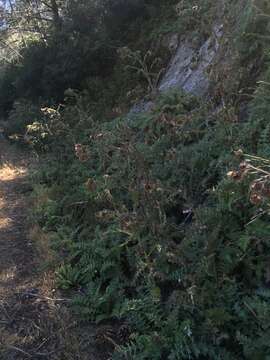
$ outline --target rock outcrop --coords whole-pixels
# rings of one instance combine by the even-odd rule
[[[198,96],[202,96],[206,95],[209,87],[209,78],[207,72],[208,67],[212,64],[219,49],[220,45],[220,40],[223,34],[223,25],[221,24],[213,26],[213,31],[210,37],[198,48],[194,47],[191,42],[185,41],[180,42],[179,46],[168,67],[160,83],[159,90],[163,92],[173,88],[181,89],[188,93],[191,93]]]

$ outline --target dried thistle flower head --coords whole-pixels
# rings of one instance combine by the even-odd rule
[[[267,176],[262,178],[254,180],[250,187],[252,195],[253,194],[259,195],[262,199],[263,200],[268,200],[270,197],[270,187],[269,176]]]
[[[88,160],[89,160],[89,154],[88,154],[86,146],[84,146],[81,144],[75,144],[74,148],[75,150],[75,154],[78,159],[82,162],[84,162]]]
[[[255,180],[251,185],[251,190],[254,192],[259,192],[261,191],[263,187],[263,183],[261,181]]]
[[[228,178],[233,180],[237,180],[241,179],[241,174],[237,171],[229,171],[227,174],[227,176]]]
[[[239,166],[239,169],[242,171],[244,171],[248,169],[249,165],[246,161],[242,161]]]
[[[263,198],[257,193],[252,193],[250,196],[250,202],[254,205],[261,205],[263,201]]]
[[[96,186],[97,188],[96,184],[95,180],[94,180],[90,178],[86,181],[85,185],[86,189],[90,192],[95,192],[96,190]]]
[[[262,193],[264,197],[270,198],[270,185],[269,181],[265,181],[267,182],[264,182],[262,189]]]

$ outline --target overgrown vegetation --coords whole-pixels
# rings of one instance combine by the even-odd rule
[[[26,139],[39,156],[46,159],[35,176],[36,185],[35,197],[40,199],[34,213],[35,221],[47,232],[53,247],[60,255],[56,273],[58,285],[65,290],[72,289],[75,294],[73,304],[74,308],[82,319],[112,326],[112,331],[99,334],[99,340],[112,346],[114,359],[176,359],[244,359],[257,360],[270,358],[269,333],[270,312],[269,269],[269,128],[268,119],[270,111],[269,24],[267,4],[255,3],[264,13],[248,3],[238,25],[234,27],[235,45],[231,43],[229,47],[236,56],[228,68],[224,67],[213,80],[213,86],[220,84],[219,91],[213,93],[213,104],[175,90],[157,97],[152,111],[136,115],[123,115],[121,110],[115,110],[116,105],[129,107],[130,101],[123,95],[139,84],[144,94],[149,90],[153,93],[163,65],[158,56],[147,50],[148,43],[138,29],[142,21],[153,29],[151,34],[166,32],[163,21],[161,29],[156,25],[164,6],[168,7],[164,21],[168,18],[180,24],[179,14],[185,14],[181,26],[182,33],[199,30],[201,36],[209,31],[208,0],[196,9],[196,2],[183,2],[155,6],[150,1],[140,5],[138,12],[146,11],[144,20],[137,18],[128,25],[124,22],[125,35],[116,31],[109,34],[131,62],[123,64],[114,51],[113,70],[104,77],[97,71],[89,75],[90,87],[68,81],[58,88],[53,83],[47,94],[52,95],[53,101],[49,102],[49,96],[37,92],[39,99],[28,111],[28,102],[15,102],[9,116],[9,126],[26,135]],[[57,80],[62,81],[61,75],[49,71]],[[228,1],[227,12],[236,5]],[[94,58],[91,52],[91,61],[99,61],[101,54]],[[61,105],[55,105],[60,98],[66,98]],[[28,67],[23,62],[21,76]],[[130,44],[135,44],[139,47],[130,51]],[[86,69],[86,63],[77,65]],[[76,71],[71,76],[78,77]]]

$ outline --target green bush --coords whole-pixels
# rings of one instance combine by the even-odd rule
[[[25,133],[28,125],[40,120],[42,116],[39,106],[33,105],[33,103],[27,100],[23,99],[19,99],[13,104],[13,108],[10,112],[5,124],[5,133],[9,136],[13,134],[18,134],[23,136]]]
[[[60,248],[66,243],[67,257],[58,271],[58,284],[64,288],[81,289],[74,301],[75,310],[84,318],[98,323],[114,319],[127,324],[129,331],[128,340],[119,343],[114,355],[114,359],[262,359],[270,353],[267,339],[269,315],[267,280],[268,243],[269,229],[267,213],[250,223],[252,217],[256,210],[249,200],[247,181],[224,180],[227,171],[238,162],[232,152],[239,147],[253,120],[246,124],[228,122],[226,114],[218,114],[209,119],[209,111],[196,98],[173,92],[161,97],[154,110],[131,119],[120,118],[108,123],[92,125],[90,137],[84,139],[88,157],[82,162],[74,159],[74,165],[64,164],[55,170],[53,185],[48,180],[51,176],[39,176],[50,186],[61,186],[52,201],[43,224],[47,230],[59,234],[55,240]]]

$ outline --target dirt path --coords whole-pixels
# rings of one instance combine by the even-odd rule
[[[66,304],[69,300],[59,299],[59,295],[55,292],[52,277],[49,271],[40,271],[40,261],[36,247],[28,238],[27,212],[31,190],[28,180],[28,172],[34,161],[28,158],[30,154],[26,154],[0,139],[0,360],[7,360],[41,359],[50,360],[67,360],[84,359],[95,360],[101,358],[93,349],[93,330],[79,326],[76,321],[70,317]]]

